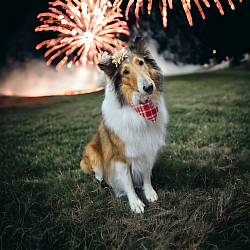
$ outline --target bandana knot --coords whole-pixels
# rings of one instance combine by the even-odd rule
[[[150,103],[134,105],[133,103],[130,103],[133,108],[134,108],[137,113],[145,118],[154,122],[156,121],[158,111],[158,107],[157,103],[149,102]]]

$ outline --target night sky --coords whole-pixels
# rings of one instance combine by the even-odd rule
[[[181,0],[174,0],[174,6],[173,10],[168,10],[168,27],[164,29],[162,25],[161,15],[159,11],[158,1],[154,1],[153,12],[151,16],[140,14],[140,28],[138,31],[134,26],[135,20],[133,16],[133,5],[130,12],[130,20],[128,24],[130,28],[132,36],[137,34],[153,38],[159,42],[158,53],[164,53],[165,60],[171,60],[176,63],[181,62],[185,63],[202,64],[207,63],[210,57],[214,57],[212,52],[215,48],[217,52],[215,56],[218,63],[227,56],[241,60],[243,53],[250,53],[250,0],[245,0],[241,3],[237,0],[233,0],[236,10],[231,10],[227,0],[221,0],[225,15],[221,16],[217,8],[212,0],[210,0],[211,8],[206,8],[201,0],[200,3],[206,15],[206,19],[202,20],[197,8],[193,3],[191,11],[194,23],[193,27],[189,26],[181,4]],[[49,6],[46,0],[14,0],[10,1],[4,1],[1,3],[0,16],[0,67],[7,67],[15,61],[23,62],[32,58],[42,58],[46,49],[36,51],[35,46],[44,40],[51,38],[51,32],[34,32],[35,27],[41,24],[36,17],[40,12],[46,12]],[[124,1],[122,6],[124,10],[127,1]]]

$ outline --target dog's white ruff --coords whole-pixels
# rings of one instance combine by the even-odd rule
[[[117,99],[114,88],[108,80],[105,92],[105,97],[102,106],[103,119],[107,127],[117,135],[125,144],[125,154],[129,161],[128,165],[119,163],[113,164],[113,181],[112,185],[117,197],[126,194],[128,197],[131,208],[135,212],[139,213],[144,211],[144,205],[136,195],[132,183],[135,186],[143,186],[146,197],[148,201],[152,202],[156,201],[158,197],[151,184],[151,172],[157,156],[158,151],[165,145],[166,131],[166,127],[168,120],[168,115],[162,95],[160,96],[161,100],[158,103],[158,114],[156,122],[152,122],[137,114],[135,110],[129,105],[125,105],[122,107]]]

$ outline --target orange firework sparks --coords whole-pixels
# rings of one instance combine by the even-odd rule
[[[232,1],[230,0],[228,0],[228,2],[232,10],[235,10],[235,7]]]
[[[87,62],[97,64],[102,53],[106,51],[113,53],[115,47],[120,46],[125,44],[116,38],[122,33],[128,35],[130,34],[126,22],[119,19],[122,16],[119,3],[113,4],[108,0],[57,0],[49,3],[52,7],[48,7],[51,12],[42,13],[37,16],[44,24],[37,27],[34,31],[55,31],[60,32],[57,38],[50,39],[42,42],[36,46],[36,49],[40,49],[44,44],[49,50],[45,53],[45,57],[50,56],[47,65],[50,65],[53,60],[60,55],[65,55],[57,65],[56,69],[59,70],[67,62],[67,67],[71,67],[73,63],[86,65]]]
[[[163,0],[159,1],[159,6],[161,11],[163,23],[163,26],[166,27],[167,25],[167,2],[170,9],[174,8],[173,7],[173,3],[172,0]],[[191,0],[181,0],[184,11],[187,17],[188,22],[191,27],[193,24],[191,12]],[[208,0],[194,0],[194,2],[199,10],[200,13],[203,19],[205,19],[205,15],[202,8],[200,4],[201,1],[205,4],[205,6],[209,8],[210,6],[210,2],[209,4]],[[139,27],[138,23],[139,19],[139,8],[143,9],[143,0],[137,0],[135,10],[136,23],[137,27]],[[127,21],[129,18],[128,16],[129,10],[131,6],[134,2],[134,0],[129,0],[128,4],[125,11],[125,17]],[[224,15],[224,11],[221,4],[219,0],[214,0],[214,2],[222,15]],[[151,13],[153,0],[148,0],[147,8],[149,16]],[[228,2],[232,10],[236,9],[233,3],[232,0],[228,0]],[[120,2],[121,4],[122,0],[115,0],[115,2]],[[240,3],[243,0],[239,0]]]
[[[128,27],[126,22],[119,19],[123,16],[121,12],[120,6],[124,0],[114,0],[112,5],[111,0],[58,0],[48,3],[53,7],[49,7],[50,12],[42,13],[37,16],[44,24],[37,27],[34,31],[56,31],[60,33],[58,37],[41,42],[35,47],[38,49],[45,45],[48,50],[45,54],[45,57],[50,56],[46,65],[50,65],[53,60],[59,56],[64,55],[60,62],[57,65],[56,69],[58,70],[67,62],[67,67],[71,67],[73,63],[79,64],[80,61],[84,66],[87,62],[91,64],[97,64],[100,58],[101,54],[105,51],[112,53],[117,46],[125,45],[125,43],[117,39],[120,33],[129,35]],[[163,27],[167,27],[167,7],[173,9],[173,0],[159,0],[159,6],[162,15]],[[191,0],[181,0],[189,25],[192,26],[193,22],[191,12]],[[143,0],[137,0],[135,6],[136,25],[139,27],[138,23],[139,19],[139,10],[143,11]],[[203,19],[205,19],[205,15],[200,4],[201,1],[209,8],[210,4],[208,0],[193,0],[197,7]],[[125,12],[125,17],[128,21],[128,16],[131,5],[136,1],[129,0]],[[222,15],[224,15],[224,12],[220,0],[213,0]],[[151,14],[153,0],[148,0],[147,8],[148,14]],[[232,10],[236,8],[231,0],[227,0]]]

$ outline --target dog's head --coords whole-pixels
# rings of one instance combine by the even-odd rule
[[[136,37],[132,42],[130,46],[124,48],[120,51],[115,52],[114,54],[109,57],[104,58],[98,65],[105,73],[109,78],[112,84],[114,84],[115,90],[119,101],[122,105],[132,103],[138,104],[141,103],[145,103],[151,100],[160,98],[158,93],[162,91],[163,79],[160,70],[155,61],[152,57],[147,47],[145,40],[141,37]]]

